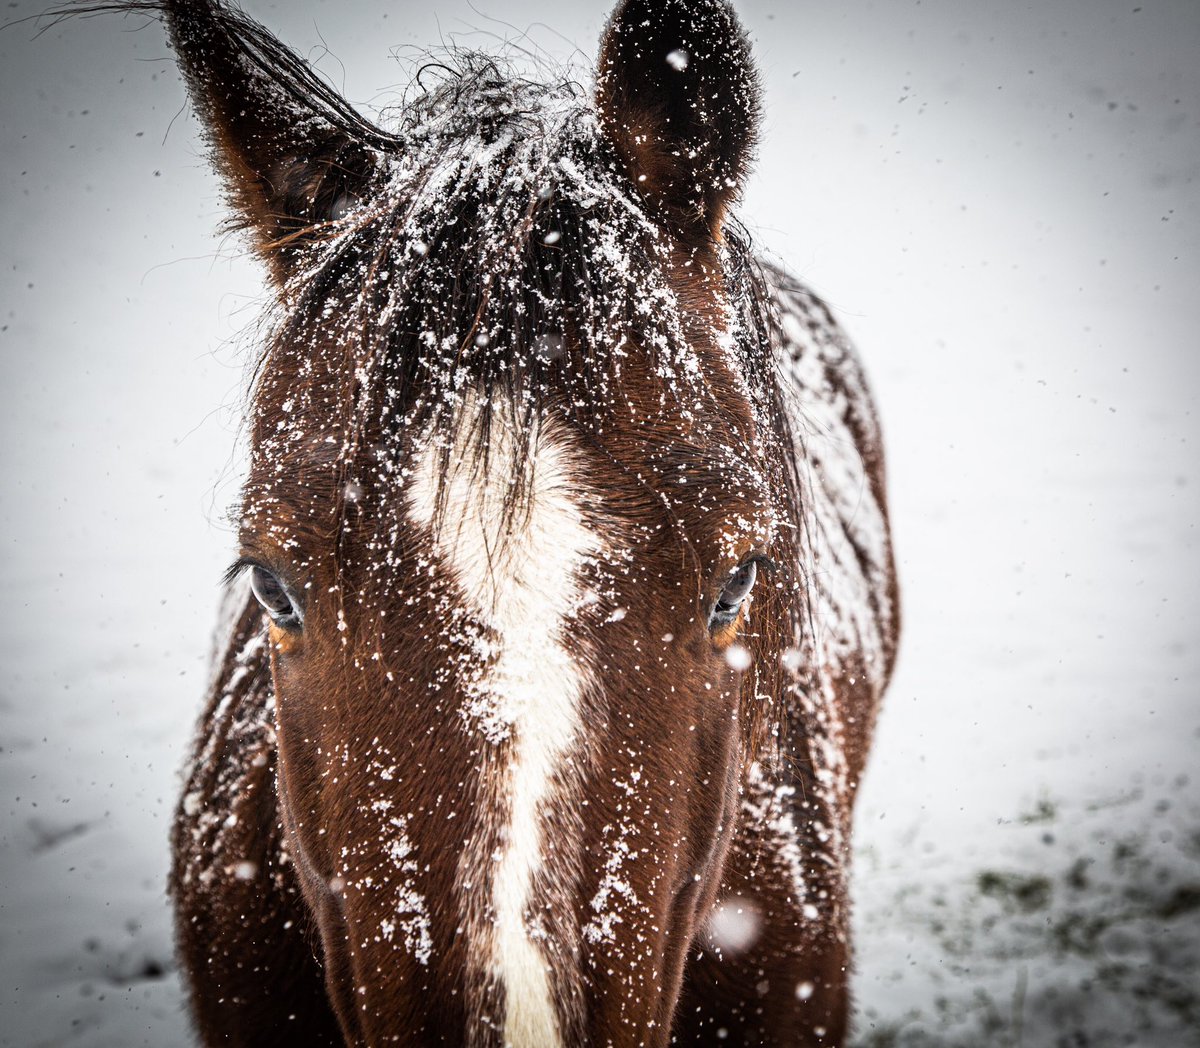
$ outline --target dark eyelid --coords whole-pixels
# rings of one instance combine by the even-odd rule
[[[290,595],[297,594],[301,591],[292,584],[287,573],[280,571],[263,558],[250,554],[243,554],[236,559],[225,572],[222,577],[222,585],[230,585],[247,570],[257,568],[265,571],[275,577]]]
[[[771,577],[780,570],[780,565],[762,552],[754,551],[732,565],[724,577],[724,582],[720,583],[719,587],[723,588],[736,573],[747,565],[753,563],[762,572]],[[718,599],[721,590],[718,588]]]
[[[728,573],[729,578],[740,569],[752,563],[760,570],[771,574],[780,570],[780,565],[763,552],[753,551],[732,565]]]
[[[755,563],[758,568],[765,571],[769,576],[780,570],[780,565],[765,554],[756,552],[750,555],[737,565],[739,568],[749,563]]]
[[[244,555],[238,557],[224,572],[221,579],[221,585],[226,586],[231,585],[246,571],[254,567],[259,567],[269,571],[267,567],[255,558]]]

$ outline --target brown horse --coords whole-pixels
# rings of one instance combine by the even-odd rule
[[[759,90],[746,39],[726,0],[623,0],[604,34],[595,89],[512,78],[497,61],[466,52],[425,71],[386,131],[362,117],[262,27],[216,0],[164,0],[120,5],[164,18],[237,218],[268,265],[276,289],[271,332],[252,386],[251,464],[239,517],[241,554],[229,577],[229,621],[175,824],[172,893],[195,1021],[205,1044],[501,1045],[842,1044],[848,1024],[848,853],[852,807],[876,710],[895,656],[897,614],[878,429],[857,360],[829,312],[812,294],[757,259],[730,210],[742,186],[759,126]]]

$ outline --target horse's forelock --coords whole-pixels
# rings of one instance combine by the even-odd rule
[[[644,211],[607,154],[590,107],[569,85],[555,88],[505,82],[491,63],[472,80],[443,85],[409,112],[401,133],[407,149],[390,156],[370,195],[331,226],[283,292],[284,311],[267,370],[274,394],[259,397],[271,429],[286,436],[281,405],[298,406],[292,390],[323,369],[328,378],[300,390],[312,400],[340,385],[348,448],[378,448],[393,433],[446,423],[467,388],[482,390],[488,403],[506,401],[527,418],[554,395],[585,425],[601,425],[624,396],[621,363],[636,342],[652,359],[661,397],[675,397],[682,410],[701,414],[709,397],[680,299],[678,279],[719,288],[716,253],[710,248],[690,248],[694,275],[677,264],[682,250]],[[744,325],[738,325],[738,365],[760,366],[759,389],[768,389],[767,347],[743,336]],[[484,453],[489,430],[486,413],[477,435]],[[340,377],[348,368],[355,376],[352,398]],[[746,254],[745,246],[734,239],[725,253]]]

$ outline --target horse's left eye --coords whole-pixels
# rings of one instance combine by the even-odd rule
[[[254,565],[251,572],[251,588],[255,597],[274,622],[283,629],[298,630],[302,622],[301,613],[283,585],[276,576],[261,566]]]
[[[757,560],[749,560],[736,568],[727,581],[713,609],[710,619],[710,628],[727,625],[736,619],[741,607],[749,596],[757,577]]]

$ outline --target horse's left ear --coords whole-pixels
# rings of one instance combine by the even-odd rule
[[[747,37],[726,0],[623,0],[611,17],[600,51],[597,100],[602,126],[641,193],[654,206],[687,231],[718,236],[725,211],[742,189],[757,137],[760,109],[760,91]]]
[[[215,166],[223,176],[238,225],[249,230],[255,245],[280,283],[287,279],[297,247],[329,221],[336,218],[371,172],[373,140],[384,136],[350,107],[336,92],[316,76],[305,61],[252,19],[216,0],[158,0],[194,104],[205,125]]]

